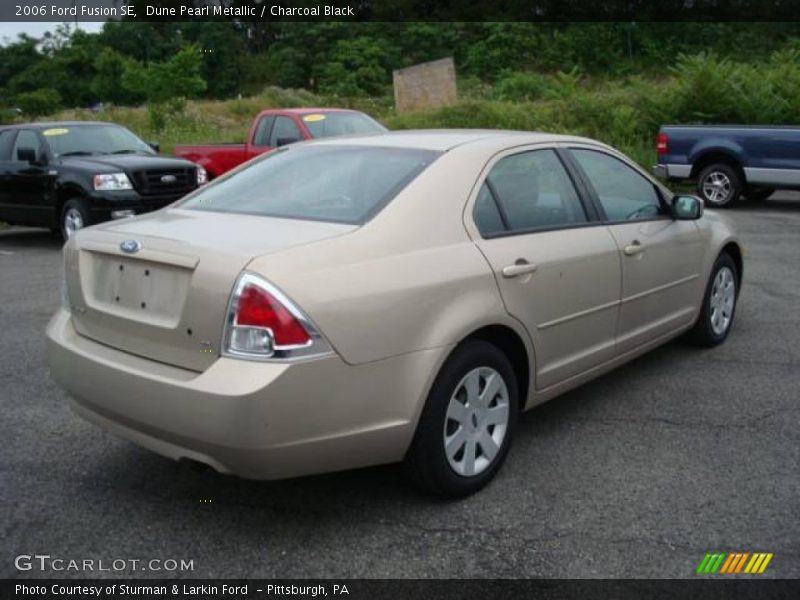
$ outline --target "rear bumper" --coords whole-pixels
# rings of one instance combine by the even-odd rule
[[[76,334],[68,311],[60,308],[46,329],[48,358],[53,378],[69,392],[75,412],[94,423],[151,450],[174,459],[188,458],[208,464],[219,471],[256,479],[275,479],[400,461],[405,454],[432,377],[448,350],[444,348],[417,352],[358,366],[347,365],[337,356],[292,363],[262,363],[221,358],[203,373],[188,371],[115,350]]]
[[[662,164],[660,163],[655,165],[651,168],[651,172],[657,177],[664,179],[688,179],[691,175],[692,165],[672,164]]]

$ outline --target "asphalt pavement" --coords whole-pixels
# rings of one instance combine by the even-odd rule
[[[775,555],[763,577],[800,577],[800,194],[785,194],[779,199],[726,212],[736,222],[746,248],[744,285],[734,327],[724,346],[702,351],[676,341],[524,415],[506,464],[494,482],[480,494],[455,502],[434,501],[417,493],[393,466],[278,482],[251,482],[172,462],[88,424],[70,412],[63,392],[50,380],[44,353],[44,329],[59,300],[60,244],[46,231],[16,228],[0,230],[0,560],[0,577],[91,575],[72,571],[18,571],[14,563],[18,555],[47,554],[69,560],[192,560],[194,570],[170,574],[185,577],[459,577],[670,578],[691,577],[706,552],[771,552]],[[168,573],[136,570],[97,572],[96,576],[157,577]]]

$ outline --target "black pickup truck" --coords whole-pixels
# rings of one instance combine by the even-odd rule
[[[203,168],[189,161],[159,156],[154,148],[122,126],[103,122],[49,122],[0,127],[0,220],[10,224],[46,227],[59,232],[66,239],[82,227],[110,219],[121,218],[161,208],[177,200],[206,181],[206,174]]]

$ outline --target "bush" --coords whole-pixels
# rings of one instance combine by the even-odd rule
[[[540,99],[546,92],[548,85],[545,77],[536,73],[527,72],[505,72],[500,78],[494,86],[494,97],[500,100],[513,101],[532,101]]]
[[[49,88],[42,88],[29,92],[21,93],[16,96],[16,103],[26,116],[35,117],[48,115],[58,110],[61,104],[61,98],[59,94],[56,90]]]

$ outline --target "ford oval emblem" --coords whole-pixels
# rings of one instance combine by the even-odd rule
[[[173,175],[169,174],[165,175],[163,175],[160,179],[161,182],[165,184],[172,184],[177,182],[177,177]]]
[[[120,250],[126,253],[132,254],[137,252],[142,248],[141,243],[135,240],[125,240],[120,243]]]

